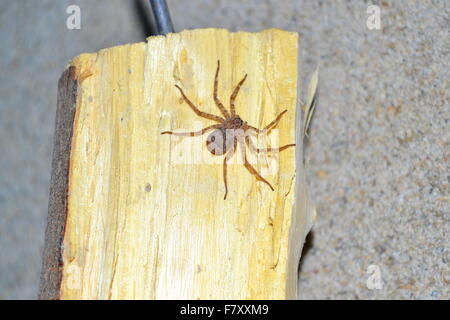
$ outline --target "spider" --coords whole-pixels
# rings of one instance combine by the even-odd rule
[[[290,144],[277,148],[266,148],[262,149],[256,148],[246,132],[252,132],[258,134],[263,133],[268,134],[277,126],[281,118],[288,110],[285,110],[281,113],[263,129],[259,129],[250,125],[237,114],[235,108],[235,100],[243,83],[246,81],[247,73],[234,89],[230,97],[230,110],[228,111],[220,101],[217,94],[218,86],[218,78],[220,67],[220,61],[218,59],[214,82],[213,97],[216,105],[224,117],[222,117],[200,111],[190,100],[185,94],[180,86],[174,85],[180,92],[183,99],[198,116],[218,122],[219,123],[204,128],[199,131],[193,132],[179,132],[165,131],[160,134],[169,134],[179,136],[195,136],[202,135],[209,131],[214,130],[208,137],[206,143],[208,151],[217,156],[225,155],[223,163],[223,176],[225,188],[224,201],[227,197],[228,192],[227,179],[227,162],[231,159],[235,152],[239,143],[243,158],[245,168],[260,181],[269,186],[272,191],[275,191],[271,184],[257,172],[257,170],[248,162],[246,154],[246,144],[253,151],[258,153],[263,152],[280,152],[290,147],[296,146],[294,144]]]

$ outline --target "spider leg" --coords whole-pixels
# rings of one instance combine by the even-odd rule
[[[232,150],[225,156],[223,164],[223,174],[224,180],[225,190],[224,201],[226,198],[228,193],[227,180],[227,161],[233,156],[237,146],[237,140],[235,137],[234,141],[234,145]]]
[[[252,126],[248,125],[248,129],[249,128],[257,132],[258,133],[264,133],[269,134],[278,124],[281,118],[287,111],[288,110],[285,110],[279,114],[276,118],[263,129],[259,129]]]
[[[194,132],[179,132],[165,131],[160,133],[163,134],[170,134],[178,136],[197,136],[202,135],[208,131],[214,129],[218,129],[221,125],[222,124],[217,124],[215,125],[209,126],[198,131]]]
[[[251,150],[257,152],[257,153],[264,152],[264,153],[269,152],[280,152],[290,147],[292,147],[296,145],[297,144],[291,144],[285,145],[281,147],[277,148],[256,148],[254,144],[251,140],[249,136],[246,136],[245,138],[246,142],[249,146]]]
[[[248,161],[246,157],[245,144],[242,142],[244,141],[239,141],[240,143],[243,156],[244,164],[245,168],[253,175],[257,178],[256,179],[265,183],[270,187],[273,192],[274,190],[274,189],[271,184],[260,175],[257,171]]]
[[[219,99],[217,94],[218,86],[218,76],[220,68],[220,60],[218,60],[217,63],[217,67],[215,75],[214,86],[213,97],[215,102],[217,106],[220,110],[223,115],[224,115],[226,119],[230,118],[230,115],[224,106]]]
[[[219,122],[223,122],[225,120],[224,119],[218,116],[200,111],[187,97],[184,93],[182,89],[177,85],[174,86],[180,91],[180,92],[184,100],[198,116],[212,120]]]
[[[236,115],[235,109],[235,105],[234,103],[237,96],[239,92],[240,88],[246,79],[247,77],[247,73],[244,77],[238,84],[235,88],[231,96],[230,97],[230,107],[231,115],[234,116]]]

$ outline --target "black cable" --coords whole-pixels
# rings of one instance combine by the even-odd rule
[[[163,35],[174,32],[174,30],[169,11],[167,4],[165,0],[150,0],[150,2],[154,16],[158,33],[158,34]]]

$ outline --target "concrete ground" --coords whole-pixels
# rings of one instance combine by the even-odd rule
[[[366,26],[368,1],[264,0],[198,0],[182,1],[168,0],[176,30],[209,27],[223,27],[232,30],[256,31],[273,27],[299,32],[301,36],[301,76],[305,84],[316,65],[320,63],[320,98],[312,129],[312,136],[306,152],[310,185],[318,208],[318,219],[308,240],[300,268],[300,299],[449,299],[450,157],[449,63],[450,59],[449,23],[450,9],[447,1],[371,1],[380,6],[381,30],[371,30]],[[20,0],[16,1],[0,0],[0,299],[31,299],[36,297],[45,227],[56,100],[57,80],[67,62],[79,53],[96,51],[105,47],[143,40],[152,26],[141,22],[145,15],[137,13],[137,8],[148,3],[131,0]],[[80,5],[82,17],[81,30],[68,30],[66,8],[71,4]],[[382,289],[374,289],[372,279],[381,278]]]

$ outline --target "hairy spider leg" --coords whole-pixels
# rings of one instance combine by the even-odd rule
[[[276,118],[263,129],[259,129],[249,125],[247,125],[248,127],[249,128],[257,132],[258,133],[264,133],[269,134],[278,124],[281,118],[287,111],[288,110],[285,110],[279,114]]]
[[[179,132],[165,131],[160,133],[163,134],[170,134],[178,136],[197,136],[202,135],[208,131],[213,129],[217,129],[221,127],[221,124],[217,124],[215,125],[209,126],[198,131],[192,132]]]
[[[244,77],[238,84],[233,91],[233,92],[230,97],[230,109],[232,117],[236,116],[235,107],[235,103],[234,103],[237,96],[242,85],[245,81],[247,77],[247,73]]]
[[[257,171],[248,161],[246,156],[245,145],[243,141],[241,139],[239,142],[240,144],[243,157],[244,163],[245,168],[253,175],[257,178],[256,179],[265,183],[270,187],[273,192],[274,190],[274,189],[270,183],[260,175]]]
[[[249,136],[246,136],[245,138],[246,142],[249,146],[251,150],[257,152],[257,153],[264,152],[264,153],[269,152],[280,152],[290,147],[293,147],[297,144],[291,144],[285,145],[281,147],[277,148],[256,148]]]
[[[227,155],[225,156],[223,164],[223,176],[224,180],[225,190],[224,201],[226,198],[228,193],[227,180],[227,161],[233,156],[235,151],[237,147],[237,138],[234,138],[234,144],[233,149],[229,151]]]
[[[182,89],[177,85],[174,86],[180,91],[180,92],[184,100],[198,116],[212,120],[219,122],[221,122],[221,123],[225,121],[224,119],[218,116],[200,111],[187,97],[184,93]]]
[[[220,68],[220,60],[218,60],[217,63],[217,67],[215,75],[214,86],[213,97],[215,102],[217,106],[220,110],[223,115],[224,115],[226,119],[229,119],[230,118],[230,114],[229,113],[219,99],[217,94],[218,86],[218,76]]]

